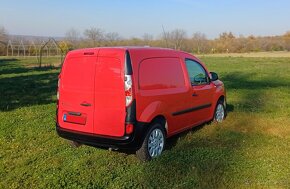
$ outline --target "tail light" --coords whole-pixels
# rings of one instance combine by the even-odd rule
[[[125,134],[132,134],[134,129],[134,125],[133,124],[135,120],[135,109],[136,111],[134,100],[134,94],[132,76],[133,72],[132,71],[132,67],[131,60],[130,56],[129,51],[126,51],[125,56],[125,75],[124,80],[125,98],[126,109],[125,126]]]
[[[126,131],[125,129],[126,134],[131,134],[132,133],[134,128],[133,124],[126,124],[126,128],[125,126]]]
[[[130,75],[125,75],[125,97],[126,107],[130,105],[132,103],[133,99],[132,81],[132,76]]]

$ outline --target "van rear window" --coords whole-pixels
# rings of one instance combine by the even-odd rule
[[[180,61],[178,58],[151,58],[145,60],[140,63],[139,72],[139,89],[144,90],[164,89],[175,88],[184,88],[185,84],[185,82],[183,72]]]

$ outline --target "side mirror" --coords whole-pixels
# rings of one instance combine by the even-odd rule
[[[211,81],[215,81],[219,79],[218,76],[218,74],[214,72],[210,72],[211,76]]]

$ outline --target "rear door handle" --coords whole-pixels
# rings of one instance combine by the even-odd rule
[[[84,102],[79,105],[83,106],[87,107],[92,105],[89,103]]]
[[[195,93],[193,93],[192,96],[199,96]]]

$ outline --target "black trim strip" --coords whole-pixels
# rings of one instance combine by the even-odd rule
[[[134,99],[129,107],[126,107],[126,115],[125,122],[128,124],[132,123],[133,125],[136,121],[136,100]]]
[[[125,54],[125,74],[128,75],[132,75],[133,71],[132,70],[131,58],[128,49]]]
[[[194,111],[195,111],[206,108],[211,107],[212,104],[210,103],[208,104],[206,104],[198,106],[183,110],[172,113],[173,116],[175,116],[187,113]]]
[[[86,133],[72,130],[61,128],[56,122],[56,130],[59,136],[63,138],[92,146],[101,147],[114,147],[122,149],[137,150],[140,148],[146,136],[148,129],[150,129],[151,128],[147,126],[147,123],[140,122],[136,122],[136,124],[134,124],[134,130],[132,134],[130,135],[125,135],[121,137],[116,137],[101,135],[94,134],[90,133]]]

